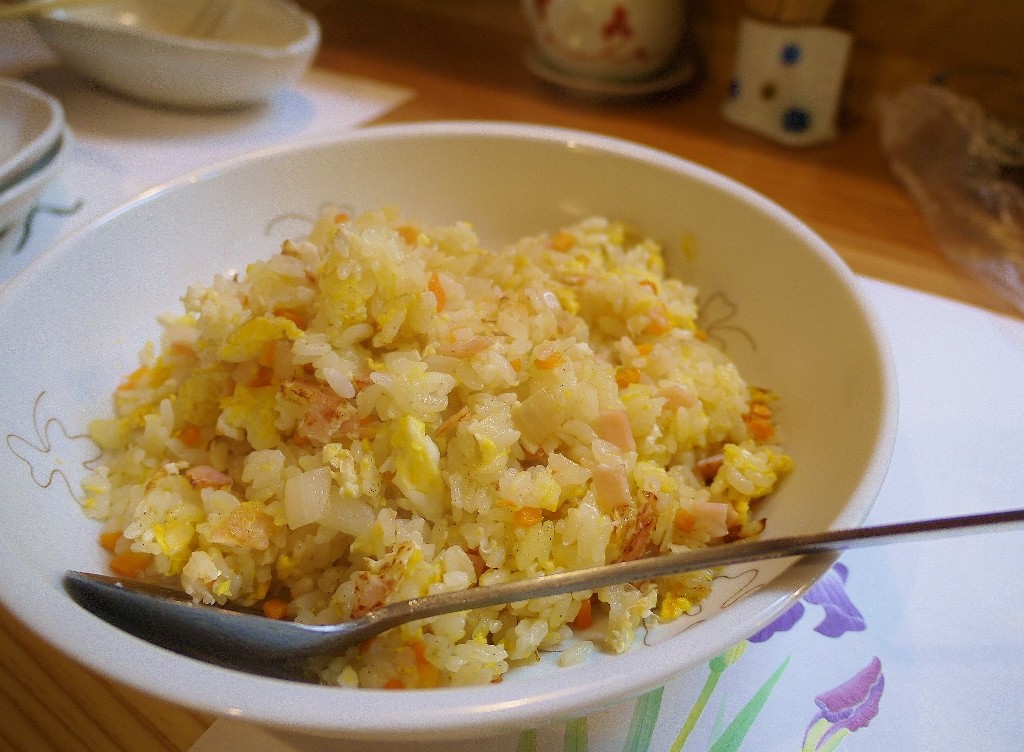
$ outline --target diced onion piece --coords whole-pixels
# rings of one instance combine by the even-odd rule
[[[331,498],[324,513],[320,519],[320,523],[326,526],[354,536],[358,536],[369,530],[376,520],[376,514],[369,504],[360,499],[344,498],[336,496]]]
[[[285,512],[288,526],[294,529],[319,520],[327,510],[331,480],[329,468],[320,467],[289,478],[285,485]]]
[[[542,442],[562,424],[567,417],[565,407],[551,390],[545,387],[538,390],[525,399],[513,409],[513,416],[516,426],[520,431],[526,441],[535,446],[539,446]]]

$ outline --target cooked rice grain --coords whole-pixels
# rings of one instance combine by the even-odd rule
[[[698,330],[696,290],[664,274],[660,247],[621,224],[594,217],[550,235],[531,236],[499,252],[482,249],[469,224],[429,228],[384,209],[351,220],[336,209],[323,214],[308,239],[287,242],[275,257],[186,292],[183,314],[162,316],[163,339],[142,349],[140,367],[114,393],[115,418],[94,420],[89,434],[105,451],[105,463],[84,481],[83,507],[117,537],[112,566],[135,564],[137,576],[178,583],[199,602],[255,604],[272,599],[287,602],[286,618],[311,623],[336,623],[397,600],[725,542],[757,530],[750,502],[771,492],[791,462],[776,443],[770,393],[748,387],[731,361]],[[628,650],[641,623],[679,617],[708,594],[710,571],[429,619],[394,630],[317,666],[323,681],[347,686],[412,687],[485,683],[567,641],[582,604],[593,596],[605,615],[603,645],[616,652]]]

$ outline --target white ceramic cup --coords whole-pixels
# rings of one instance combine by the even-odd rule
[[[564,72],[591,78],[620,81],[644,79],[655,75],[677,55],[685,26],[685,0],[522,0],[523,10],[529,22],[538,54],[551,66]]]

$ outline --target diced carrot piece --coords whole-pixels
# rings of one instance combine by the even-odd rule
[[[201,429],[197,426],[191,424],[184,427],[179,434],[178,438],[182,443],[191,448],[198,448],[203,442],[203,437]]]
[[[272,619],[279,620],[284,618],[286,614],[288,605],[284,600],[276,598],[270,598],[263,601],[262,606],[262,610],[265,616]]]
[[[524,507],[515,511],[514,518],[515,524],[520,527],[528,527],[537,524],[543,520],[543,512],[540,508],[532,507]]]
[[[652,306],[648,313],[649,321],[643,332],[650,334],[657,335],[663,334],[669,331],[671,327],[666,310],[663,304],[659,303]]]
[[[420,232],[415,227],[404,225],[396,228],[396,231],[403,240],[410,245],[415,245],[418,239]]]
[[[649,355],[653,349],[653,345],[650,343],[641,343],[637,345],[637,350],[640,355],[645,356]]]
[[[618,388],[623,389],[632,384],[639,383],[641,376],[641,371],[637,368],[630,367],[618,369],[615,377]]]
[[[520,358],[513,358],[508,361],[514,371],[519,372],[522,368],[522,362]]]
[[[680,509],[675,514],[673,522],[676,529],[684,533],[692,531],[695,525],[695,517],[685,510]]]
[[[150,369],[147,365],[142,365],[127,376],[122,381],[118,386],[116,390],[126,390],[136,388],[143,379],[148,375]]]
[[[184,342],[173,342],[170,346],[170,351],[181,357],[191,359],[195,359],[197,356],[196,352],[193,346]]]
[[[417,686],[422,688],[438,686],[440,678],[440,673],[437,667],[428,660],[426,656],[426,645],[423,640],[415,640],[410,646],[414,652],[417,670]]]
[[[556,351],[543,358],[538,358],[533,361],[536,367],[542,370],[550,370],[560,365],[563,361],[563,357],[561,353]]]
[[[593,622],[593,609],[591,599],[582,602],[578,612],[572,623],[577,629],[585,629],[591,626]]]
[[[765,402],[755,400],[750,403],[750,409],[744,420],[752,437],[758,440],[763,441],[771,439],[774,434],[774,426],[772,420],[773,415],[772,410]]]
[[[277,349],[277,341],[268,341],[263,344],[257,362],[262,367],[271,367],[275,364]]]
[[[288,320],[295,324],[299,329],[305,329],[308,322],[307,316],[304,312],[289,308],[282,307],[274,309],[274,315]]]
[[[438,274],[436,272],[431,275],[428,284],[428,290],[434,294],[436,301],[436,309],[439,313],[444,309],[446,301],[446,296]]]
[[[416,640],[410,644],[410,646],[416,658],[416,662],[420,665],[429,663],[426,657],[426,645],[423,640]]]
[[[110,568],[115,574],[127,577],[137,577],[150,563],[152,559],[152,554],[137,552],[131,550],[127,550],[114,556],[110,562]]]
[[[554,250],[561,251],[567,251],[575,245],[575,239],[573,235],[565,231],[558,231],[551,239],[551,246]]]
[[[762,441],[770,440],[774,435],[774,425],[770,419],[765,419],[754,416],[747,419],[746,423],[752,437],[757,440]]]
[[[424,664],[418,665],[418,686],[421,688],[430,688],[437,687],[440,682],[440,670],[433,664],[428,662]]]
[[[253,378],[250,382],[249,386],[253,388],[265,387],[270,385],[272,380],[273,370],[267,367],[260,367]]]
[[[403,681],[396,678],[392,678],[387,681],[384,685],[383,689],[404,689],[405,685]]]
[[[121,531],[110,531],[100,534],[99,541],[101,547],[110,552],[114,552],[117,543],[121,537]]]
[[[339,212],[334,215],[333,219],[333,223],[340,224],[348,221],[349,217],[348,213]]]

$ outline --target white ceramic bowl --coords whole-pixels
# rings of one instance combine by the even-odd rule
[[[16,248],[20,239],[19,226],[24,223],[46,188],[55,180],[62,170],[73,147],[73,137],[69,129],[65,127],[59,133],[56,139],[42,156],[22,174],[18,181],[6,188],[0,190],[0,254]]]
[[[65,126],[64,109],[58,100],[35,87],[22,81],[0,77],[0,193],[4,192],[20,179],[46,155],[58,140]]]
[[[297,80],[308,67],[320,44],[320,28],[315,18],[288,0],[178,0],[172,4],[155,0],[112,0],[103,3],[57,10],[32,20],[39,34],[70,68],[110,89],[142,101],[184,108],[225,108],[257,103]]]
[[[852,274],[820,238],[780,207],[729,179],[666,153],[591,134],[534,126],[490,123],[435,123],[363,129],[328,141],[282,147],[212,167],[154,190],[79,232],[39,259],[0,293],[0,338],[7,357],[0,361],[0,406],[6,444],[0,452],[0,529],[13,532],[0,537],[0,596],[7,608],[50,643],[102,674],[189,707],[327,735],[383,739],[464,737],[563,720],[659,686],[680,672],[711,658],[770,622],[832,564],[833,557],[742,566],[718,580],[700,615],[657,628],[635,649],[619,657],[598,653],[581,665],[561,669],[550,654],[531,667],[512,670],[502,683],[478,687],[412,691],[349,690],[286,682],[238,673],[178,656],[117,630],[75,605],[60,588],[61,573],[68,568],[105,570],[105,555],[96,544],[97,528],[84,518],[71,495],[96,449],[82,436],[89,418],[109,413],[112,388],[136,365],[139,346],[157,334],[156,314],[177,309],[186,286],[270,255],[284,238],[300,236],[324,202],[340,202],[355,212],[391,204],[428,223],[471,220],[485,245],[495,245],[597,213],[630,221],[664,241],[676,271],[702,288],[703,320],[754,384],[768,385],[785,397],[777,413],[797,468],[764,507],[768,537],[857,525],[863,521],[883,481],[894,440],[896,407],[894,373],[883,336]],[[692,258],[679,253],[684,234]]]

